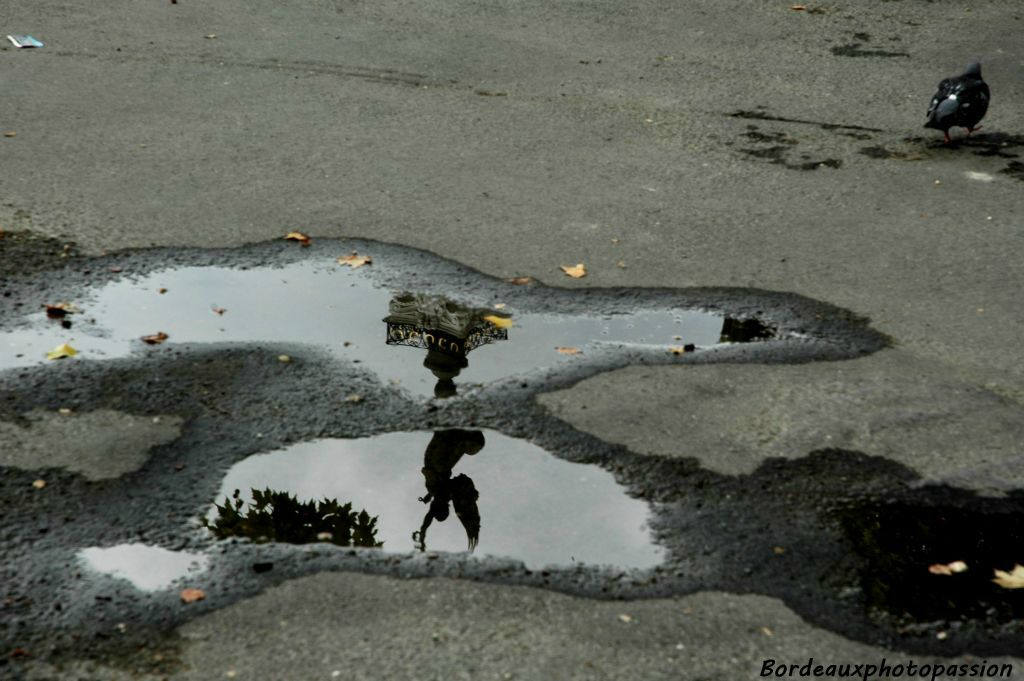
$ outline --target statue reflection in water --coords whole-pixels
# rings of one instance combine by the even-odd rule
[[[431,371],[437,380],[434,389],[434,397],[443,399],[456,396],[457,390],[454,380],[468,365],[468,353],[478,346],[508,339],[507,325],[501,321],[510,319],[510,315],[486,308],[472,308],[437,295],[404,293],[394,297],[389,305],[389,316],[385,318],[388,344],[422,348],[428,351],[423,365]],[[449,517],[451,507],[466,531],[469,551],[474,550],[479,540],[481,523],[477,502],[479,494],[471,478],[464,474],[453,475],[453,469],[464,455],[475,455],[484,447],[485,439],[480,430],[448,429],[436,431],[426,449],[422,471],[427,494],[418,500],[429,505],[420,529],[411,536],[421,552],[426,550],[427,530],[434,521],[443,522]]]

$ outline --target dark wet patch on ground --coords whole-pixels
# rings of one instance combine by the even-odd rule
[[[741,152],[754,158],[766,160],[792,170],[810,171],[825,168],[839,169],[842,165],[842,160],[832,158],[816,159],[807,154],[798,154],[800,160],[791,160],[796,148],[800,142],[785,133],[777,131],[763,132],[756,125],[747,125],[747,132],[743,134],[746,139],[759,146],[740,148]]]
[[[951,132],[954,140],[947,145],[941,136],[906,136],[898,143],[866,146],[860,149],[859,153],[872,159],[912,161],[937,158],[960,153],[970,153],[976,156],[1009,159],[1018,159],[1024,145],[1024,136],[1000,132],[984,132],[960,137],[954,128]],[[1022,172],[1024,168],[1020,161],[1010,160],[1008,164],[997,172],[1007,175],[1016,179],[1024,179]]]
[[[833,55],[842,57],[865,58],[883,58],[910,57],[909,53],[901,51],[894,51],[872,48],[863,48],[861,42],[856,42],[834,47],[833,46],[830,50]]]

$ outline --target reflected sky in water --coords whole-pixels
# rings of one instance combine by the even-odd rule
[[[67,316],[73,327],[62,329],[60,320],[47,319],[42,310],[31,315],[32,327],[0,333],[0,369],[46,362],[46,353],[62,343],[69,343],[82,354],[68,361],[114,358],[149,349],[138,338],[160,332],[169,334],[168,343],[201,342],[302,342],[325,348],[340,358],[358,361],[386,382],[396,383],[416,397],[433,396],[435,379],[423,365],[425,350],[385,345],[387,314],[394,291],[374,286],[367,275],[332,264],[306,262],[277,269],[266,268],[247,270],[212,267],[187,267],[108,284],[71,301],[83,312]],[[719,343],[723,322],[720,316],[694,311],[645,311],[609,317],[538,314],[507,308],[514,321],[508,340],[474,349],[469,356],[469,366],[457,377],[460,385],[472,385],[580,359],[557,353],[556,346],[577,347],[589,355],[630,343],[669,347],[686,345],[707,346]],[[213,308],[226,310],[218,315]]]
[[[663,550],[654,544],[647,522],[651,512],[647,503],[627,496],[610,474],[599,467],[562,461],[532,444],[489,430],[467,432],[482,434],[486,444],[476,453],[448,457],[451,475],[469,477],[478,493],[479,541],[474,554],[516,558],[532,569],[547,565],[604,564],[627,568],[649,568],[663,561]],[[250,488],[284,490],[301,500],[335,498],[378,517],[377,536],[385,551],[406,552],[419,548],[412,534],[421,529],[430,504],[418,500],[427,493],[423,469],[428,446],[439,441],[433,432],[396,432],[358,440],[328,439],[298,444],[283,450],[251,456],[235,465],[226,475],[216,502],[221,503],[238,488],[248,500]],[[431,522],[424,541],[426,551],[466,552],[467,532],[454,511],[444,520]],[[207,517],[212,521],[217,516],[212,506]]]

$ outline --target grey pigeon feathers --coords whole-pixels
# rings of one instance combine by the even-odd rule
[[[961,76],[943,79],[929,105],[925,127],[937,129],[944,132],[946,144],[951,141],[948,131],[950,127],[965,127],[969,134],[979,128],[978,124],[986,113],[990,99],[990,89],[981,77],[981,64],[976,62],[969,64]]]

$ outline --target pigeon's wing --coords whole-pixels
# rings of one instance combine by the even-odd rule
[[[956,100],[949,100],[950,95],[955,95],[960,85],[959,79],[950,78],[941,81],[935,94],[931,100],[926,116],[927,119],[932,120],[936,118],[936,114],[939,113],[939,108],[944,102],[951,101],[955,103]]]
[[[988,85],[982,81],[972,81],[964,86],[963,90],[957,95],[962,107],[961,116],[968,127],[972,127],[986,114],[990,98],[990,90]]]

